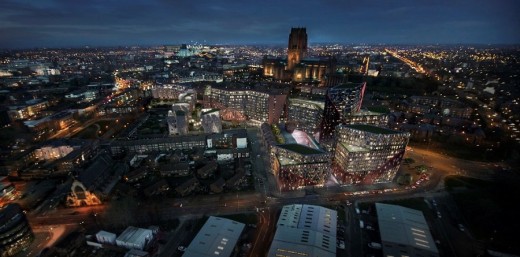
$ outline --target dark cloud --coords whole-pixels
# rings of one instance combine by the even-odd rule
[[[0,47],[8,48],[29,47],[47,47],[97,45],[165,44],[204,40],[209,43],[285,43],[289,28],[293,26],[304,26],[308,28],[310,42],[381,43],[520,43],[520,19],[517,15],[520,5],[516,0],[489,0],[369,0],[365,1],[335,0],[308,1],[304,0],[262,0],[201,0],[197,1],[177,0],[97,0],[81,1],[59,0],[1,0],[0,5]]]

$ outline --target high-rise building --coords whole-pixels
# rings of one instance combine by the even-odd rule
[[[0,209],[0,257],[9,257],[14,256],[21,251],[29,246],[34,239],[34,235],[26,217],[21,207],[16,204],[10,204]]]
[[[271,153],[272,173],[278,178],[280,190],[293,190],[306,187],[307,186],[321,186],[325,184],[330,167],[330,155],[328,152],[303,145],[294,143],[295,144],[281,144],[271,147]]]
[[[307,37],[306,28],[291,28],[291,32],[289,36],[288,45],[288,62],[287,67],[289,70],[293,70],[294,66],[300,63],[306,55],[307,49]]]
[[[297,129],[301,130],[308,134],[314,135],[314,134],[319,132],[323,117],[324,107],[325,105],[323,101],[315,101],[304,99],[292,98],[288,100],[287,113],[287,121],[295,124]]]
[[[405,132],[401,132],[369,125],[361,125],[339,125],[336,129],[336,138],[335,151],[333,163],[333,172],[337,180],[344,184],[357,183],[361,182],[369,184],[387,182],[391,181],[395,176],[399,168],[409,140],[410,134]]]
[[[206,108],[217,108],[221,109],[221,115],[223,120],[254,120],[260,122],[266,122],[270,124],[277,123],[282,115],[287,97],[287,90],[279,88],[271,88],[267,85],[248,86],[239,84],[229,84],[221,86],[211,87],[205,91],[204,100]]]
[[[325,99],[325,106],[324,117],[321,129],[321,139],[332,139],[334,135],[334,131],[337,125],[344,123],[348,117],[360,111],[366,85],[366,81],[362,83],[348,83],[335,86],[328,89]]]
[[[277,179],[278,186],[280,190],[294,190],[304,188],[308,186],[323,186],[330,172],[330,164],[331,154],[320,147],[313,138],[309,136],[304,132],[296,129],[289,132],[282,124],[274,125],[269,125],[265,123],[261,127],[262,137],[270,154],[270,170]]]

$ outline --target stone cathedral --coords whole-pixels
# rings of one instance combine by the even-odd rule
[[[270,58],[266,56],[263,60],[264,72],[264,76],[271,77],[277,80],[300,82],[317,82],[323,85],[325,76],[326,75],[334,72],[336,64],[336,59],[331,57],[325,58],[309,58],[307,55],[307,35],[306,28],[291,28],[291,32],[289,36],[287,54],[287,58]]]

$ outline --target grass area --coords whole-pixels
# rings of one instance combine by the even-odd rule
[[[257,224],[258,220],[256,213],[241,213],[241,214],[221,215],[218,216],[220,217],[232,220],[246,224]]]
[[[520,187],[518,187],[518,181],[505,180],[495,181],[485,181],[471,178],[457,177],[447,177],[446,184],[448,189],[457,204],[465,219],[470,230],[477,239],[486,242],[492,248],[508,252],[520,253],[520,247],[518,244],[520,237],[518,233],[520,226],[518,219],[520,212],[516,205],[520,200]]]

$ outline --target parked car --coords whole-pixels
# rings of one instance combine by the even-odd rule
[[[341,240],[337,240],[337,248],[344,249],[345,249],[345,242]]]
[[[368,244],[369,247],[375,249],[381,249],[381,247],[382,247],[380,243],[372,242]]]

